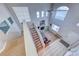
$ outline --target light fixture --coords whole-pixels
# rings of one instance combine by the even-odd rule
[[[79,23],[78,23],[75,25],[79,27]]]

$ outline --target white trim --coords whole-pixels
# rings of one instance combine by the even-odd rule
[[[2,53],[6,47],[6,42],[5,42],[2,49],[1,48],[0,53]]]

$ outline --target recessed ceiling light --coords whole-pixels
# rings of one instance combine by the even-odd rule
[[[79,27],[79,23],[78,23],[75,25]]]

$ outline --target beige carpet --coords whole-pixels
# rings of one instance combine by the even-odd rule
[[[1,53],[0,54],[2,56],[25,56],[27,54],[25,54],[24,41],[23,37],[24,36],[20,37],[17,39],[15,39],[7,41],[7,44],[5,50]]]

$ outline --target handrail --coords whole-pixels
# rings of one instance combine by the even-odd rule
[[[35,25],[31,22],[26,23],[28,24],[29,29],[32,36],[33,40],[34,43],[38,53],[44,48],[45,48],[45,43],[44,45],[43,39]]]
[[[43,40],[43,36],[42,38],[41,34],[37,28],[35,28],[38,34],[43,47],[44,48],[45,48],[45,44]]]
[[[26,56],[37,56],[38,54],[36,48],[34,44],[33,39],[30,32],[29,28],[26,22],[23,22],[23,28],[24,38],[25,46]]]

